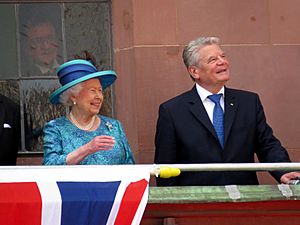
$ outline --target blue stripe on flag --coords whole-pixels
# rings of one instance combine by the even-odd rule
[[[62,199],[62,210],[61,225],[105,225],[110,213],[118,188],[120,184],[120,180],[115,182],[57,182],[58,187],[60,191]]]

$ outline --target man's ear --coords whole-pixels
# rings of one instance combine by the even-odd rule
[[[189,74],[193,77],[194,80],[198,80],[200,77],[199,72],[200,72],[198,67],[194,66],[190,66],[188,69]]]

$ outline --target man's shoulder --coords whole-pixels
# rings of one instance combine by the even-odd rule
[[[259,95],[256,93],[251,91],[239,89],[230,88],[226,88],[225,91],[225,98],[227,94],[228,95],[236,97],[242,97],[240,98],[247,97],[256,97]]]
[[[19,108],[18,104],[16,103],[12,100],[5,96],[1,94],[0,95],[0,104],[3,104],[5,108],[5,109],[14,110],[18,110]]]
[[[173,105],[180,104],[186,101],[191,98],[192,94],[193,96],[193,92],[194,90],[192,89],[187,91],[186,91],[172,98],[167,100],[160,105]]]

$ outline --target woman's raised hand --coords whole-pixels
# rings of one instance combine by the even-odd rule
[[[96,152],[100,150],[107,150],[112,149],[113,145],[114,147],[115,142],[114,138],[112,136],[100,135],[102,136],[97,136],[87,144],[87,149],[89,149],[90,153],[91,154]]]

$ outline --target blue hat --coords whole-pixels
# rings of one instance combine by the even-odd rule
[[[96,68],[93,64],[86,60],[76,59],[65,63],[58,67],[56,71],[59,81],[62,86],[51,94],[49,99],[51,103],[56,104],[60,104],[59,97],[63,92],[79,83],[80,83],[89,79],[95,78],[99,78],[102,86],[103,90],[112,84],[116,80],[117,76],[115,72],[111,70],[99,71]]]

